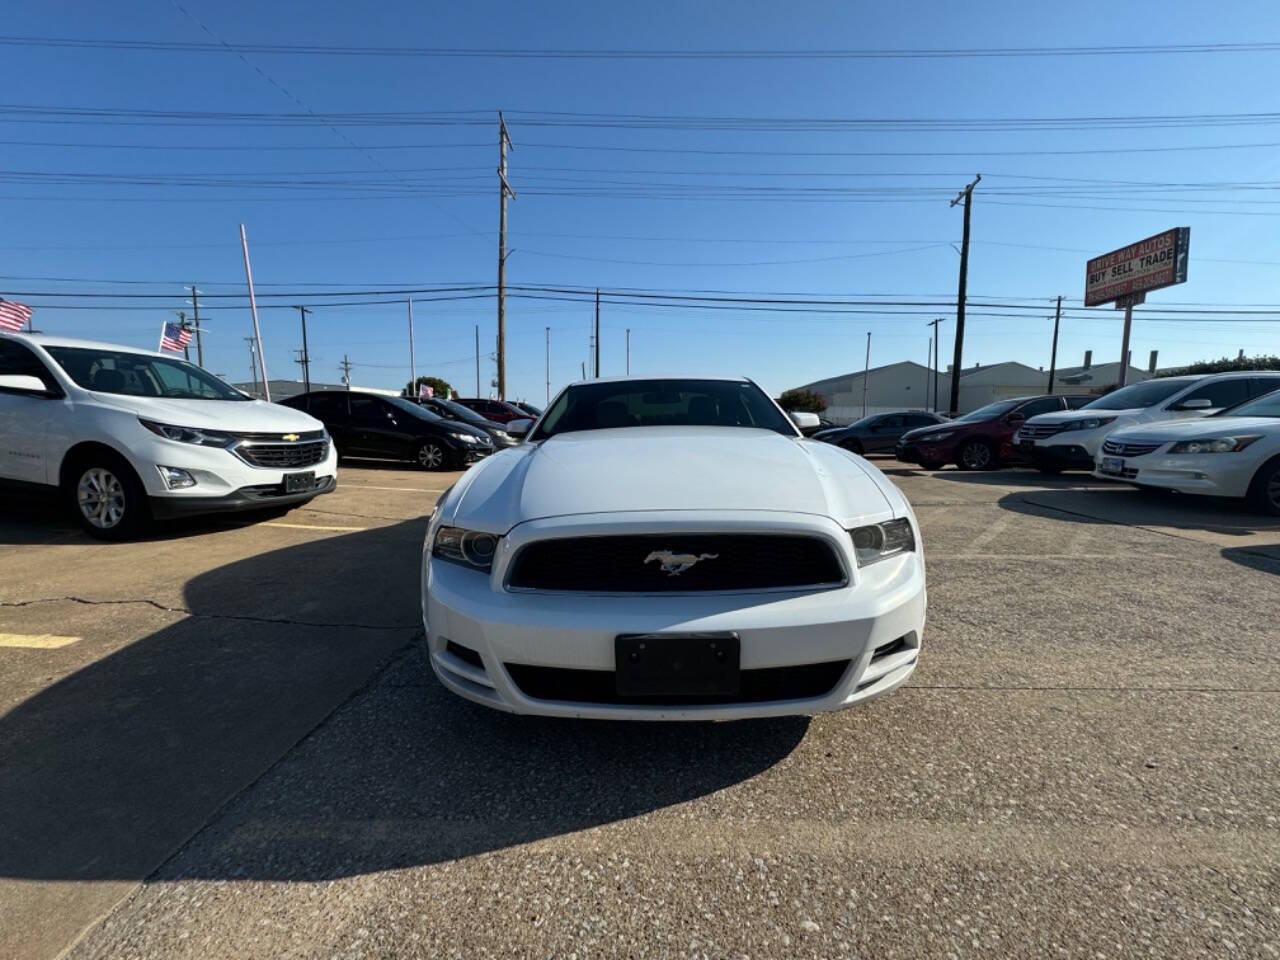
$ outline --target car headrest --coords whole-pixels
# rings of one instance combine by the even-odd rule
[[[105,392],[119,392],[126,386],[126,379],[123,373],[115,369],[101,368],[93,373],[92,378],[93,389]]]

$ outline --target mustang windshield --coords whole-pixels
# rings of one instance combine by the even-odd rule
[[[741,381],[681,379],[656,379],[585,383],[569,387],[552,404],[530,439],[541,440],[563,433],[600,429],[655,426],[722,426],[767,429],[792,437],[797,436],[796,428],[755,384]]]
[[[46,350],[80,387],[97,392],[133,396],[224,401],[247,401],[252,399],[199,367],[185,361],[146,354],[91,348],[47,346]]]

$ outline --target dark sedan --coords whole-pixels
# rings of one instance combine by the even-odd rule
[[[954,463],[962,470],[980,470],[992,468],[1022,458],[1012,444],[1013,434],[1026,419],[1043,413],[1076,408],[1082,398],[1053,395],[1040,395],[999,400],[944,424],[912,430],[903,435],[896,448],[896,458],[904,462],[915,463],[929,470],[936,470],[948,463]]]
[[[487,419],[501,424],[505,424],[518,419],[530,419],[530,414],[514,404],[505,401],[480,398],[455,398],[454,402],[474,411]]]
[[[520,441],[518,437],[514,436],[505,429],[504,425],[487,419],[472,410],[453,401],[434,398],[419,398],[414,402],[448,420],[459,421],[486,432],[493,441],[495,448],[502,449],[517,445]]]
[[[305,411],[325,424],[340,456],[409,460],[426,469],[459,468],[494,451],[494,443],[485,431],[461,422],[447,420],[407,399],[352,391],[314,391],[285,399],[282,404]]]
[[[814,439],[834,444],[857,454],[893,453],[900,439],[907,431],[948,422],[936,413],[914,412],[875,414],[864,417],[847,426],[821,430],[814,434]]]

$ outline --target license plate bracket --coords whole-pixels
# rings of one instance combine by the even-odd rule
[[[1104,457],[1101,462],[1102,472],[1110,474],[1123,475],[1125,462],[1123,458],[1111,457]]]
[[[740,692],[740,638],[733,631],[677,634],[626,634],[615,637],[615,673],[617,694],[625,696],[673,696],[732,695]]]
[[[283,486],[285,494],[310,491],[315,485],[315,471],[306,471],[297,473],[285,474],[283,480]]]

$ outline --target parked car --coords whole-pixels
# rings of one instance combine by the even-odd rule
[[[526,414],[530,419],[535,420],[541,416],[543,411],[534,405],[523,401],[511,401],[512,405],[516,406]]]
[[[1130,385],[1097,398],[1078,411],[1047,414],[1030,419],[1020,428],[1016,442],[1022,455],[1046,473],[1067,469],[1094,469],[1095,460],[1103,442],[1109,434],[1123,427],[1176,419],[1202,418],[1280,388],[1280,372],[1251,371],[1199,376],[1158,378]]]
[[[410,400],[348,390],[307,392],[284,400],[283,405],[306,411],[323,423],[333,438],[334,445],[343,457],[366,457],[412,461],[427,470],[457,469],[494,451],[493,442],[485,431],[464,423],[448,420]]]
[[[1280,516],[1280,389],[1203,419],[1162,421],[1114,430],[1103,442],[1093,471],[1096,477],[1124,480],[1136,486],[1215,496],[1246,499],[1253,508],[1270,515]]]
[[[503,424],[519,419],[530,419],[530,414],[514,404],[506,401],[477,398],[454,398],[455,402],[472,410],[491,421]]]
[[[469,408],[455,402],[438,398],[408,398],[424,408],[433,412],[447,420],[459,421],[485,431],[493,442],[496,449],[503,449],[517,444],[521,440],[504,429],[504,425],[488,420]]]
[[[427,528],[420,594],[430,663],[446,689],[481,704],[513,712],[590,718],[701,721],[836,710],[879,697],[906,681],[917,663],[925,616],[925,571],[916,518],[902,493],[874,467],[830,445],[806,441],[779,407],[752,381],[727,378],[628,378],[574,383],[557,395],[524,444],[472,467],[440,501]]]
[[[1060,395],[1039,395],[996,401],[967,414],[937,425],[914,429],[903,434],[895,450],[896,458],[903,462],[916,463],[929,470],[936,470],[948,463],[954,463],[963,470],[979,470],[992,468],[1020,458],[1011,441],[1015,430],[1029,418],[1051,410],[1058,411],[1068,409],[1092,398]]]
[[[902,435],[910,430],[947,422],[944,418],[934,413],[913,411],[909,412],[875,414],[862,418],[847,426],[821,430],[814,434],[814,439],[834,444],[857,454],[886,453],[893,454]]]
[[[82,527],[96,538],[120,540],[142,533],[152,520],[188,515],[299,505],[337,488],[337,461],[323,424],[302,412],[255,400],[204,370],[181,359],[125,346],[31,334],[0,334],[0,483],[61,494]]]

